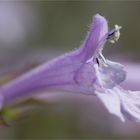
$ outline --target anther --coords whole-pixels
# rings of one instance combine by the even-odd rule
[[[117,40],[118,42],[118,40],[120,36],[120,29],[123,27],[116,25],[115,24],[115,28],[108,33],[108,35],[107,40],[111,43],[115,43]]]

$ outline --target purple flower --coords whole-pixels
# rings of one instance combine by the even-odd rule
[[[120,83],[124,81],[126,77],[126,73],[122,65],[105,59],[102,54],[102,50],[104,45],[107,40],[113,43],[118,40],[120,35],[119,31],[121,27],[115,25],[115,28],[108,33],[108,24],[105,18],[98,14],[94,16],[93,21],[90,27],[90,30],[85,40],[79,49],[63,55],[55,59],[36,68],[3,86],[1,89],[0,99],[1,107],[5,105],[9,104],[24,97],[28,97],[33,95],[41,91],[45,91],[50,92],[54,90],[63,91],[69,91],[73,93],[78,93],[87,95],[96,96],[100,99],[109,112],[119,117],[123,122],[127,118],[136,121],[140,121],[140,93],[138,92],[126,91],[119,86]]]

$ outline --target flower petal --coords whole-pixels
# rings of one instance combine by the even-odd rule
[[[123,114],[121,113],[120,104],[121,104],[120,101],[119,97],[116,92],[115,89],[107,89],[107,91],[106,89],[104,93],[95,92],[97,93],[97,97],[98,97],[109,112],[109,113],[113,114],[118,117],[124,122],[125,120]]]
[[[106,59],[106,63],[100,63],[99,70],[100,75],[97,77],[100,77],[102,86],[105,88],[112,88],[117,85],[118,85],[126,79],[126,71],[125,71],[123,66],[121,64],[107,60]]]
[[[80,54],[83,60],[85,61],[89,59],[93,56],[96,57],[96,56],[99,51],[103,46],[106,41],[106,36],[104,35],[107,35],[108,31],[108,27],[107,20],[105,18],[98,14],[97,14],[93,17],[93,21],[91,25],[90,30],[86,38],[86,39],[82,45],[82,47],[80,51]]]
[[[110,113],[115,115],[119,117],[122,121],[125,121],[125,119],[131,120],[133,121],[140,122],[140,92],[135,91],[127,91],[118,86],[119,87],[115,87],[112,89],[108,89],[103,93],[95,92],[97,93],[97,97],[101,100],[104,105]]]
[[[119,91],[122,91],[120,92],[121,106],[121,111],[125,116],[126,118],[133,121],[140,122],[140,91],[126,91],[121,88],[119,88]]]

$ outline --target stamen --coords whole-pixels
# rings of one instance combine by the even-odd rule
[[[118,41],[118,40],[120,36],[120,29],[123,27],[116,25],[115,24],[115,28],[109,32],[108,31],[107,37],[108,38],[106,38],[109,42],[114,43],[117,41]],[[99,51],[98,55],[96,59],[97,65],[98,63],[98,67],[100,64],[100,60],[101,62],[102,63],[107,66],[107,62],[105,58],[102,53],[102,49],[103,49],[102,47]],[[90,59],[86,61],[88,63],[94,60],[94,57],[90,58]]]
[[[99,52],[99,57],[105,64],[106,62],[106,60],[102,53],[103,52]]]
[[[120,29],[123,27],[116,25],[115,24],[115,28],[108,33],[108,35],[107,40],[111,43],[115,43],[117,40],[118,42],[118,40],[120,36]]]

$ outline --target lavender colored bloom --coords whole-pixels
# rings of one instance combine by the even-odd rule
[[[65,91],[69,91],[73,93],[78,93],[87,95],[96,96],[100,99],[109,112],[119,117],[123,122],[127,118],[136,121],[140,122],[140,93],[138,92],[127,91],[121,88],[119,84],[124,81],[126,77],[126,73],[122,65],[105,59],[102,54],[102,50],[104,45],[107,40],[113,43],[118,40],[120,34],[119,31],[120,27],[116,25],[114,29],[108,32],[108,24],[105,18],[98,14],[94,16],[92,24],[91,24],[89,32],[85,40],[79,49],[63,55],[55,59],[36,68],[3,86],[1,89],[0,99],[1,107],[5,105],[9,104],[24,97],[28,97],[33,95],[37,92],[44,91],[50,92],[53,90]]]

